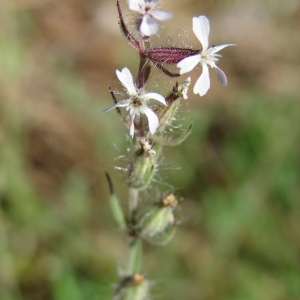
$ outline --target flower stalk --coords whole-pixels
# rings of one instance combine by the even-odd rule
[[[131,23],[135,26],[134,30],[129,29],[124,18],[119,2],[117,2],[117,7],[121,32],[138,53],[139,57],[138,70],[135,80],[127,66],[115,72],[125,91],[124,95],[118,100],[113,90],[109,88],[114,104],[103,111],[107,112],[115,109],[128,129],[131,138],[133,151],[127,167],[128,208],[125,214],[115,194],[110,176],[106,174],[110,190],[110,203],[113,215],[118,225],[127,235],[129,248],[126,266],[121,270],[114,300],[144,300],[149,298],[151,284],[143,273],[142,256],[143,243],[165,245],[174,237],[178,223],[176,213],[178,202],[172,191],[162,192],[155,185],[155,176],[159,169],[163,153],[169,153],[162,149],[171,146],[176,146],[183,142],[191,132],[191,125],[180,135],[176,137],[168,135],[182,101],[188,99],[188,90],[191,83],[190,77],[176,83],[170,88],[170,92],[164,95],[157,92],[148,90],[148,83],[153,68],[157,68],[169,77],[178,77],[190,71],[199,63],[202,67],[202,74],[196,83],[194,89],[195,94],[205,95],[210,86],[208,70],[208,66],[215,69],[220,83],[226,86],[227,80],[225,73],[218,67],[217,63],[220,55],[215,52],[233,44],[226,44],[208,48],[209,21],[205,16],[193,17],[193,30],[202,45],[202,49],[171,47],[152,47],[152,35],[159,35],[159,25],[156,20],[165,21],[171,18],[173,14],[158,9],[159,0],[128,0],[129,8],[135,12],[134,18]],[[171,64],[179,69],[175,72],[170,70]],[[162,195],[157,199],[158,194]]]

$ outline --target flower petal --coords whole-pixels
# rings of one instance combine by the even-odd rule
[[[153,9],[156,5],[157,7],[157,5],[160,0],[151,0],[150,3],[150,4]],[[142,0],[142,1],[143,1],[144,0]]]
[[[125,107],[130,105],[130,99],[126,99],[128,100],[123,100],[118,102],[104,110],[103,109],[103,113],[113,109],[117,107]]]
[[[130,131],[130,135],[132,139],[134,135],[134,121],[132,118],[131,122]]]
[[[130,96],[134,96],[137,95],[136,89],[133,81],[133,77],[132,77],[131,73],[127,67],[123,68],[121,72],[118,70],[116,70],[117,77],[127,90],[127,91]]]
[[[210,83],[209,72],[208,67],[206,63],[202,63],[202,68],[203,70],[201,75],[197,81],[195,85],[193,90],[195,94],[199,94],[201,96],[205,95],[210,87]]]
[[[194,69],[197,64],[201,61],[201,55],[199,54],[191,56],[190,56],[180,61],[177,65],[177,67],[181,69],[180,71],[180,75],[184,74],[185,73],[189,72],[193,69]]]
[[[167,12],[159,10],[151,10],[150,13],[154,18],[162,21],[171,19],[173,17],[172,13]]]
[[[220,68],[216,66],[215,68],[218,80],[219,83],[225,86],[227,86],[227,79],[226,75]]]
[[[206,51],[208,48],[209,41],[208,39],[210,28],[209,21],[207,17],[203,15],[202,16],[196,17],[193,18],[193,30],[195,34],[201,43],[203,47],[203,50],[201,51]]]
[[[129,7],[130,11],[131,10],[140,12],[141,7],[140,5],[140,1],[134,0],[130,0],[128,1]]]
[[[148,36],[150,36],[156,34],[158,30],[158,25],[152,17],[148,15],[144,15],[140,28],[141,31],[143,35]]]
[[[226,47],[231,46],[236,46],[236,44],[222,44],[224,45],[220,45],[214,46],[209,49],[210,53],[215,53],[221,50]]]
[[[146,106],[142,108],[141,111],[143,113],[147,116],[148,120],[149,130],[151,134],[154,134],[159,124],[159,122],[158,118],[154,112]]]
[[[153,99],[158,101],[165,105],[167,105],[164,97],[161,95],[157,93],[149,93],[145,94],[138,97],[141,98],[145,100],[148,100]]]

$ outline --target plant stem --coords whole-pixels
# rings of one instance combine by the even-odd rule
[[[140,268],[142,252],[142,242],[139,238],[135,238],[130,245],[130,247],[129,252],[130,250],[129,257],[127,267],[127,271],[129,275],[133,274],[137,272],[140,272]]]
[[[129,188],[129,197],[128,201],[129,215],[129,219],[132,220],[135,213],[137,209],[138,203],[139,193],[138,189],[133,188]]]

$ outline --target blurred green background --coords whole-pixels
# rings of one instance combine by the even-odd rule
[[[163,23],[164,27],[160,33],[164,45],[188,44],[198,48],[199,44],[192,31],[192,17],[202,14],[209,16],[211,24],[210,44],[234,43],[239,46],[223,49],[220,66],[228,76],[228,87],[218,86],[215,74],[211,72],[212,87],[204,98],[189,93],[189,99],[182,103],[179,122],[186,126],[193,122],[193,132],[180,147],[164,149],[167,154],[156,177],[157,186],[167,191],[172,185],[181,202],[179,216],[183,221],[174,240],[164,248],[146,246],[143,268],[148,278],[153,281],[152,299],[227,300],[300,300],[300,82],[300,4],[298,0],[251,0],[247,1],[161,0],[161,6],[174,14],[173,20]],[[114,112],[100,113],[112,103],[107,86],[121,90],[114,71],[126,66],[136,73],[138,56],[119,31],[115,1],[93,0],[1,0],[0,5],[0,300],[50,300],[112,299],[112,286],[117,279],[117,266],[122,264],[127,247],[125,237],[117,229],[108,205],[108,190],[103,171],[108,171],[113,179],[117,193],[125,206],[126,196],[125,178],[115,167],[124,165],[129,143],[124,134],[126,130]],[[175,81],[154,70],[149,90],[167,92]],[[131,18],[125,1],[121,1],[126,17]],[[192,74],[193,84],[200,73],[196,69]],[[160,46],[161,40],[157,37],[154,44]]]

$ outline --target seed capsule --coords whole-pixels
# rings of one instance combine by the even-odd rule
[[[139,189],[143,189],[147,187],[151,181],[155,172],[155,163],[157,159],[159,150],[158,152],[155,150],[159,148],[155,146],[148,141],[142,139],[140,142],[141,147],[137,150],[129,166],[128,177],[128,183],[131,188]]]

